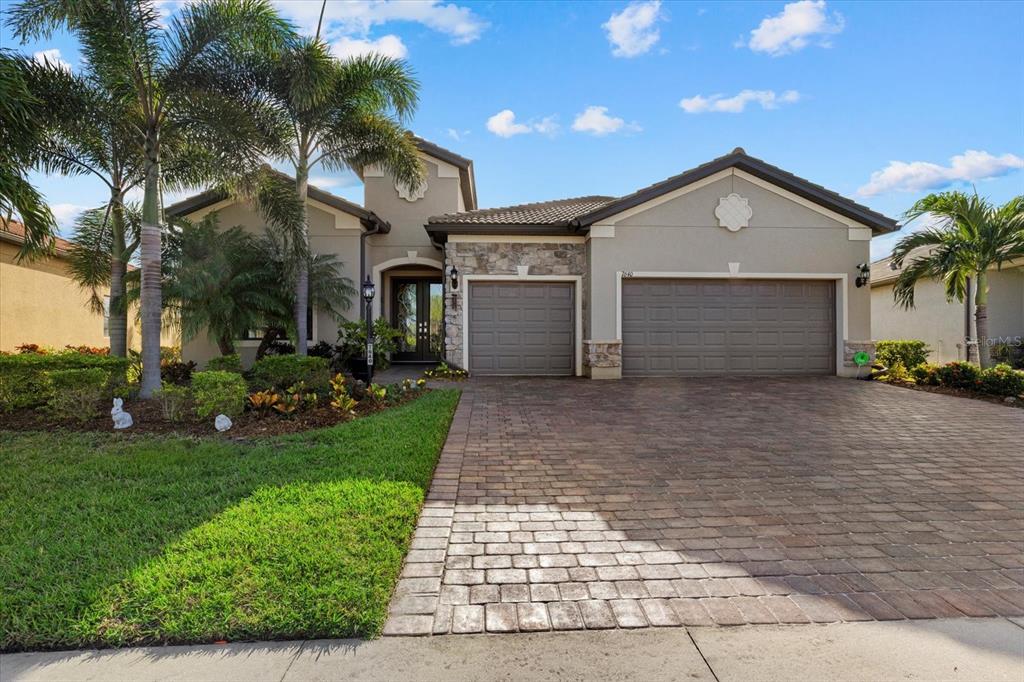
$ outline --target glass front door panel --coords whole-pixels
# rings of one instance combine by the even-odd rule
[[[401,335],[398,340],[398,351],[402,353],[415,353],[417,349],[419,320],[418,319],[418,295],[419,289],[418,282],[398,282],[396,321]]]
[[[443,336],[442,332],[443,312],[443,285],[439,282],[434,282],[429,284],[429,322],[428,326],[429,336],[429,351],[432,356],[439,357],[442,355],[443,347]]]

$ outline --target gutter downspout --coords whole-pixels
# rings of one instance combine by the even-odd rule
[[[366,278],[366,238],[372,235],[381,233],[383,229],[383,225],[378,221],[365,219],[361,222],[366,228],[360,236],[360,270],[359,281],[357,284],[357,290],[361,287]],[[370,314],[368,311],[363,311],[362,316],[364,322],[370,322],[369,318]],[[383,295],[383,292],[378,292],[379,295]]]

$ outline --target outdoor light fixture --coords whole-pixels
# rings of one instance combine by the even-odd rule
[[[368,386],[372,381],[374,360],[374,343],[372,319],[372,303],[375,293],[375,287],[373,282],[368,275],[362,285],[362,296],[366,306],[366,349],[365,362],[366,366],[365,379]]]
[[[870,277],[870,265],[867,263],[862,263],[857,265],[857,269],[859,270],[860,274],[856,277],[855,282],[856,287],[860,288],[868,284]]]
[[[450,290],[454,292],[458,287],[458,272],[457,268],[453,265],[450,270]]]

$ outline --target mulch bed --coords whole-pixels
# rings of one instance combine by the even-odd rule
[[[271,412],[262,415],[251,410],[232,420],[232,429],[222,433],[215,430],[213,417],[200,420],[189,414],[183,422],[169,422],[164,419],[159,401],[134,399],[124,409],[132,416],[134,423],[129,429],[117,431],[113,428],[111,417],[107,414],[84,421],[54,418],[45,408],[23,409],[0,415],[0,430],[21,431],[59,430],[85,432],[103,432],[130,435],[170,435],[216,437],[236,440],[280,435],[333,426],[398,406],[426,394],[430,389],[425,389],[402,401],[379,407],[364,401],[356,405],[355,416],[342,413],[328,406],[322,406],[296,413],[287,418]]]
[[[984,401],[1008,407],[1012,407],[1024,409],[1024,400],[1018,398],[1012,402],[1005,402],[1004,397],[970,391],[942,386],[919,385],[919,384],[896,382],[884,382],[889,385],[914,390],[953,396],[970,399]]]

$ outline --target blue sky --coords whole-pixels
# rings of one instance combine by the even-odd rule
[[[621,195],[683,171],[740,146],[752,154],[895,217],[929,190],[974,186],[997,203],[1024,192],[1024,66],[1024,3],[853,3],[812,0],[796,2],[586,2],[329,2],[326,11],[326,36],[339,57],[372,49],[408,59],[422,83],[421,102],[411,127],[421,135],[474,160],[481,207],[591,194]],[[65,226],[79,209],[102,202],[102,186],[87,178],[35,177]],[[18,47],[5,27],[0,30],[2,45],[31,53],[55,50],[72,69],[81,67],[75,40],[65,35]],[[354,175],[314,172],[314,183],[359,202],[363,191]],[[290,0],[277,6],[303,30],[314,29],[320,1]],[[873,257],[885,256],[895,237],[873,241]],[[161,5],[173,13],[176,0]]]

